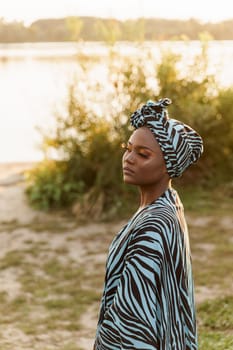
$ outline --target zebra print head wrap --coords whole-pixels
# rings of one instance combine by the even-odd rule
[[[139,109],[138,109],[131,115],[130,120],[131,125],[136,129],[145,126],[149,128],[158,142],[163,153],[168,174],[171,178],[180,176],[190,165],[198,160],[203,151],[203,144],[202,139],[198,133],[189,126],[177,120],[169,118],[169,117],[166,107],[171,104],[171,100],[168,98],[158,100],[158,102],[149,101]]]

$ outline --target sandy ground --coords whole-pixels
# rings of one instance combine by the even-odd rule
[[[2,232],[1,235],[0,258],[10,251],[16,249],[24,248],[27,240],[37,241],[39,239],[46,240],[54,249],[66,246],[72,258],[90,264],[89,258],[87,253],[95,242],[90,240],[88,247],[82,244],[82,240],[80,240],[78,245],[73,245],[72,240],[67,242],[67,236],[60,233],[53,233],[52,238],[50,233],[43,232],[39,235],[26,226],[35,220],[39,220],[43,221],[49,219],[48,215],[43,213],[32,210],[28,205],[24,194],[25,184],[23,172],[34,165],[31,163],[16,163],[14,164],[0,164],[0,225],[15,223],[17,228],[10,234]],[[78,342],[80,347],[86,350],[92,349],[96,325],[96,308],[90,306],[89,310],[82,317],[83,330],[77,335],[79,338]],[[70,237],[78,241],[85,230],[85,235],[94,235],[100,232],[104,234],[110,229],[111,232],[118,231],[123,223],[109,224],[93,224],[83,227],[79,227],[70,232]],[[20,286],[12,269],[6,269],[0,273],[0,291],[6,291],[10,297],[14,298],[20,290]],[[18,330],[8,326],[3,332],[5,338],[10,338],[15,344],[14,350],[26,350],[31,348],[27,344],[28,339],[25,338],[25,335]],[[197,302],[201,302],[207,298],[215,297],[222,294],[220,290],[213,291],[203,287],[196,290],[196,298]],[[211,218],[207,217],[196,219],[192,219],[192,225],[199,227],[206,227]],[[222,218],[222,227],[233,227],[233,218]],[[93,257],[100,262],[105,261],[107,255],[102,253]],[[205,250],[212,249],[208,245]]]
[[[83,246],[82,239],[84,235],[95,235],[101,231],[104,235],[109,229],[109,224],[93,224],[83,227],[77,227],[69,231],[69,235],[70,241],[67,241],[67,233],[63,233],[40,232],[39,235],[30,228],[30,224],[34,222],[46,222],[51,220],[51,215],[36,211],[29,207],[24,193],[25,187],[25,182],[24,171],[30,169],[34,163],[16,163],[12,164],[0,164],[0,227],[4,227],[4,225],[11,225],[15,227],[11,233],[5,232],[1,232],[0,258],[3,258],[8,252],[16,250],[25,249],[28,241],[37,242],[42,240],[46,241],[51,249],[55,250],[62,247],[69,251],[69,257],[77,261],[85,262],[90,265],[90,259],[87,252],[95,249],[95,242],[91,240]],[[87,312],[82,316],[81,323],[84,329],[78,333],[76,342],[78,346],[84,350],[92,349],[96,326],[96,307],[91,306]],[[32,350],[30,340],[27,336],[13,325],[0,325],[1,341],[6,344],[14,344],[13,350]],[[0,271],[0,292],[7,292],[8,297],[12,299],[16,297],[21,291],[21,287],[16,275],[14,269],[11,268]],[[92,258],[105,262],[106,254],[100,254]],[[122,223],[111,225],[111,230],[118,231]],[[43,338],[38,341],[39,350],[43,350]],[[48,345],[49,342],[45,334],[44,346]],[[62,342],[66,337],[63,333]],[[37,347],[32,349],[38,349]],[[67,336],[68,341],[69,335]]]
[[[20,223],[29,223],[37,217],[41,217],[43,215],[30,209],[27,204],[26,199],[24,193],[25,186],[24,177],[24,172],[32,167],[35,163],[11,163],[7,164],[0,163],[0,223],[3,223],[16,221]]]

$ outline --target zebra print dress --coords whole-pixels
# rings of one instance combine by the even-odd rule
[[[169,188],[163,195],[132,218],[115,238],[110,246],[106,267],[105,284],[101,304],[94,349],[99,350],[131,350],[135,349],[146,350],[197,350],[197,343],[195,313],[193,291],[193,285],[188,234],[182,204],[176,191]]]

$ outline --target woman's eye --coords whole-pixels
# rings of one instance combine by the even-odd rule
[[[141,157],[146,158],[148,158],[148,155],[143,153],[138,153]]]
[[[144,150],[140,148],[138,149],[137,147],[134,149],[133,148],[130,144],[124,143],[123,144],[122,142],[121,147],[125,152],[127,152],[125,151],[130,152],[134,150],[135,152],[137,155],[143,158],[148,158],[149,156],[149,154],[144,152]]]
[[[147,153],[144,149],[140,148],[137,150],[137,154],[142,157],[144,158],[148,158],[149,156],[148,151]]]

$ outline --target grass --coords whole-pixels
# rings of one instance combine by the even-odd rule
[[[217,216],[231,214],[233,210],[233,203],[232,196],[233,198],[232,184],[223,184],[222,186],[206,189],[201,186],[181,186],[179,183],[174,186],[179,193],[183,203],[186,211],[191,213],[193,215],[211,215],[211,216],[215,215]]]
[[[75,330],[79,329],[79,318],[85,310],[88,305],[99,300],[99,295],[93,290],[82,287],[83,284],[86,277],[83,267],[77,267],[71,260],[64,264],[60,262],[55,257],[41,264],[42,274],[36,276],[33,268],[28,267],[21,276],[21,281],[25,294],[30,294],[33,301],[32,309],[34,306],[41,307],[45,316],[42,320],[41,326],[45,326],[48,329],[60,329]],[[36,327],[33,328],[33,324],[30,325],[34,333],[37,333]],[[40,324],[37,319],[36,326],[41,325]],[[61,320],[61,314],[62,316],[62,323]]]
[[[233,287],[232,283],[233,269],[232,259],[233,253],[233,244],[232,227],[222,223],[225,216],[232,218],[233,204],[232,198],[218,188],[210,192],[207,192],[200,189],[189,189],[184,195],[184,204],[190,219],[189,227],[191,246],[193,257],[193,267],[196,290],[199,287],[205,287],[209,292],[206,296],[206,300],[197,306],[198,336],[199,334],[199,350],[231,350],[233,347]],[[206,215],[208,219],[204,225],[195,225],[195,219],[205,217]],[[212,298],[207,298],[209,294]]]
[[[15,294],[9,295],[5,290],[0,291],[0,349],[9,350],[17,347],[13,340],[4,338],[4,327],[9,327],[20,330],[28,339],[29,349],[40,350],[82,350],[78,340],[81,334],[86,334],[85,328],[90,324],[83,325],[82,318],[88,311],[89,307],[93,306],[96,319],[104,278],[104,267],[103,254],[107,254],[109,244],[116,232],[109,222],[105,231],[98,231],[87,234],[84,225],[82,234],[76,234],[75,227],[75,222],[56,222],[52,218],[47,227],[45,222],[41,223],[35,222],[19,229],[25,228],[29,235],[24,238],[22,247],[12,250],[8,250],[0,260],[0,276],[10,270],[21,287]],[[217,188],[214,193],[203,193],[198,189],[192,192],[190,188],[182,197],[189,219],[189,226],[192,252],[193,256],[193,268],[196,288],[203,287],[210,291],[211,298],[205,297],[205,301],[197,305],[197,314],[199,341],[199,350],[229,350],[233,348],[233,299],[232,284],[233,266],[232,262],[233,250],[232,228],[222,224],[223,214],[232,217],[232,202]],[[14,231],[19,237],[18,224],[13,222],[8,225],[4,223],[0,226],[0,231],[8,232],[14,240]],[[82,261],[69,253],[77,250],[77,255],[81,246],[84,256]],[[207,221],[202,225],[197,225],[194,220],[208,216]],[[38,236],[43,233],[41,240],[35,240],[35,231]],[[59,236],[59,245],[53,245],[55,238]],[[221,206],[217,207],[213,197],[218,199]],[[94,330],[89,337],[94,336]],[[34,236],[29,236],[32,231]]]
[[[48,343],[54,344],[55,338],[59,339],[59,332],[69,332],[71,340],[76,338],[75,334],[80,330],[80,318],[90,304],[99,302],[99,295],[92,286],[88,287],[86,285],[87,273],[84,267],[68,257],[68,249],[64,247],[52,249],[43,241],[35,242],[27,240],[27,249],[8,251],[0,261],[0,272],[12,268],[17,271],[18,279],[21,285],[21,290],[14,298],[10,298],[5,292],[0,292],[0,324],[11,325],[20,330],[28,337],[35,340],[42,334],[49,334],[49,338]],[[62,347],[51,347],[51,349],[68,349],[81,350],[77,343],[77,338],[76,341],[63,342]],[[7,345],[0,338],[0,349],[2,344],[8,349]]]
[[[67,231],[68,229],[71,230],[71,229],[76,227],[76,223],[68,214],[65,218],[63,212],[59,217],[59,213],[54,213],[56,214],[51,214],[51,218],[44,220],[40,220],[35,218],[32,222],[26,224],[20,223],[16,220],[8,221],[4,221],[0,222],[0,233],[2,232],[6,232],[10,233],[15,231],[15,229],[26,228],[34,232],[42,232],[46,231],[52,233],[56,233],[60,232],[63,233]]]
[[[205,302],[198,306],[198,310],[200,325],[199,337],[200,349],[204,349],[213,350],[217,349],[220,350],[231,350],[233,347],[233,312],[232,314],[233,306],[233,296],[227,296],[229,297],[224,297]]]
[[[199,313],[201,317],[201,323],[202,327],[209,331],[212,330],[228,332],[233,332],[233,312],[232,314],[233,306],[233,296],[228,296],[226,297],[219,298],[212,301],[207,301],[203,303],[199,306]]]
[[[192,248],[195,281],[198,285],[212,287],[219,284],[222,288],[227,288],[231,283],[233,272],[232,255],[233,257],[233,247],[231,231],[230,229],[223,228],[213,220],[207,227],[202,228],[190,227],[191,246]]]

